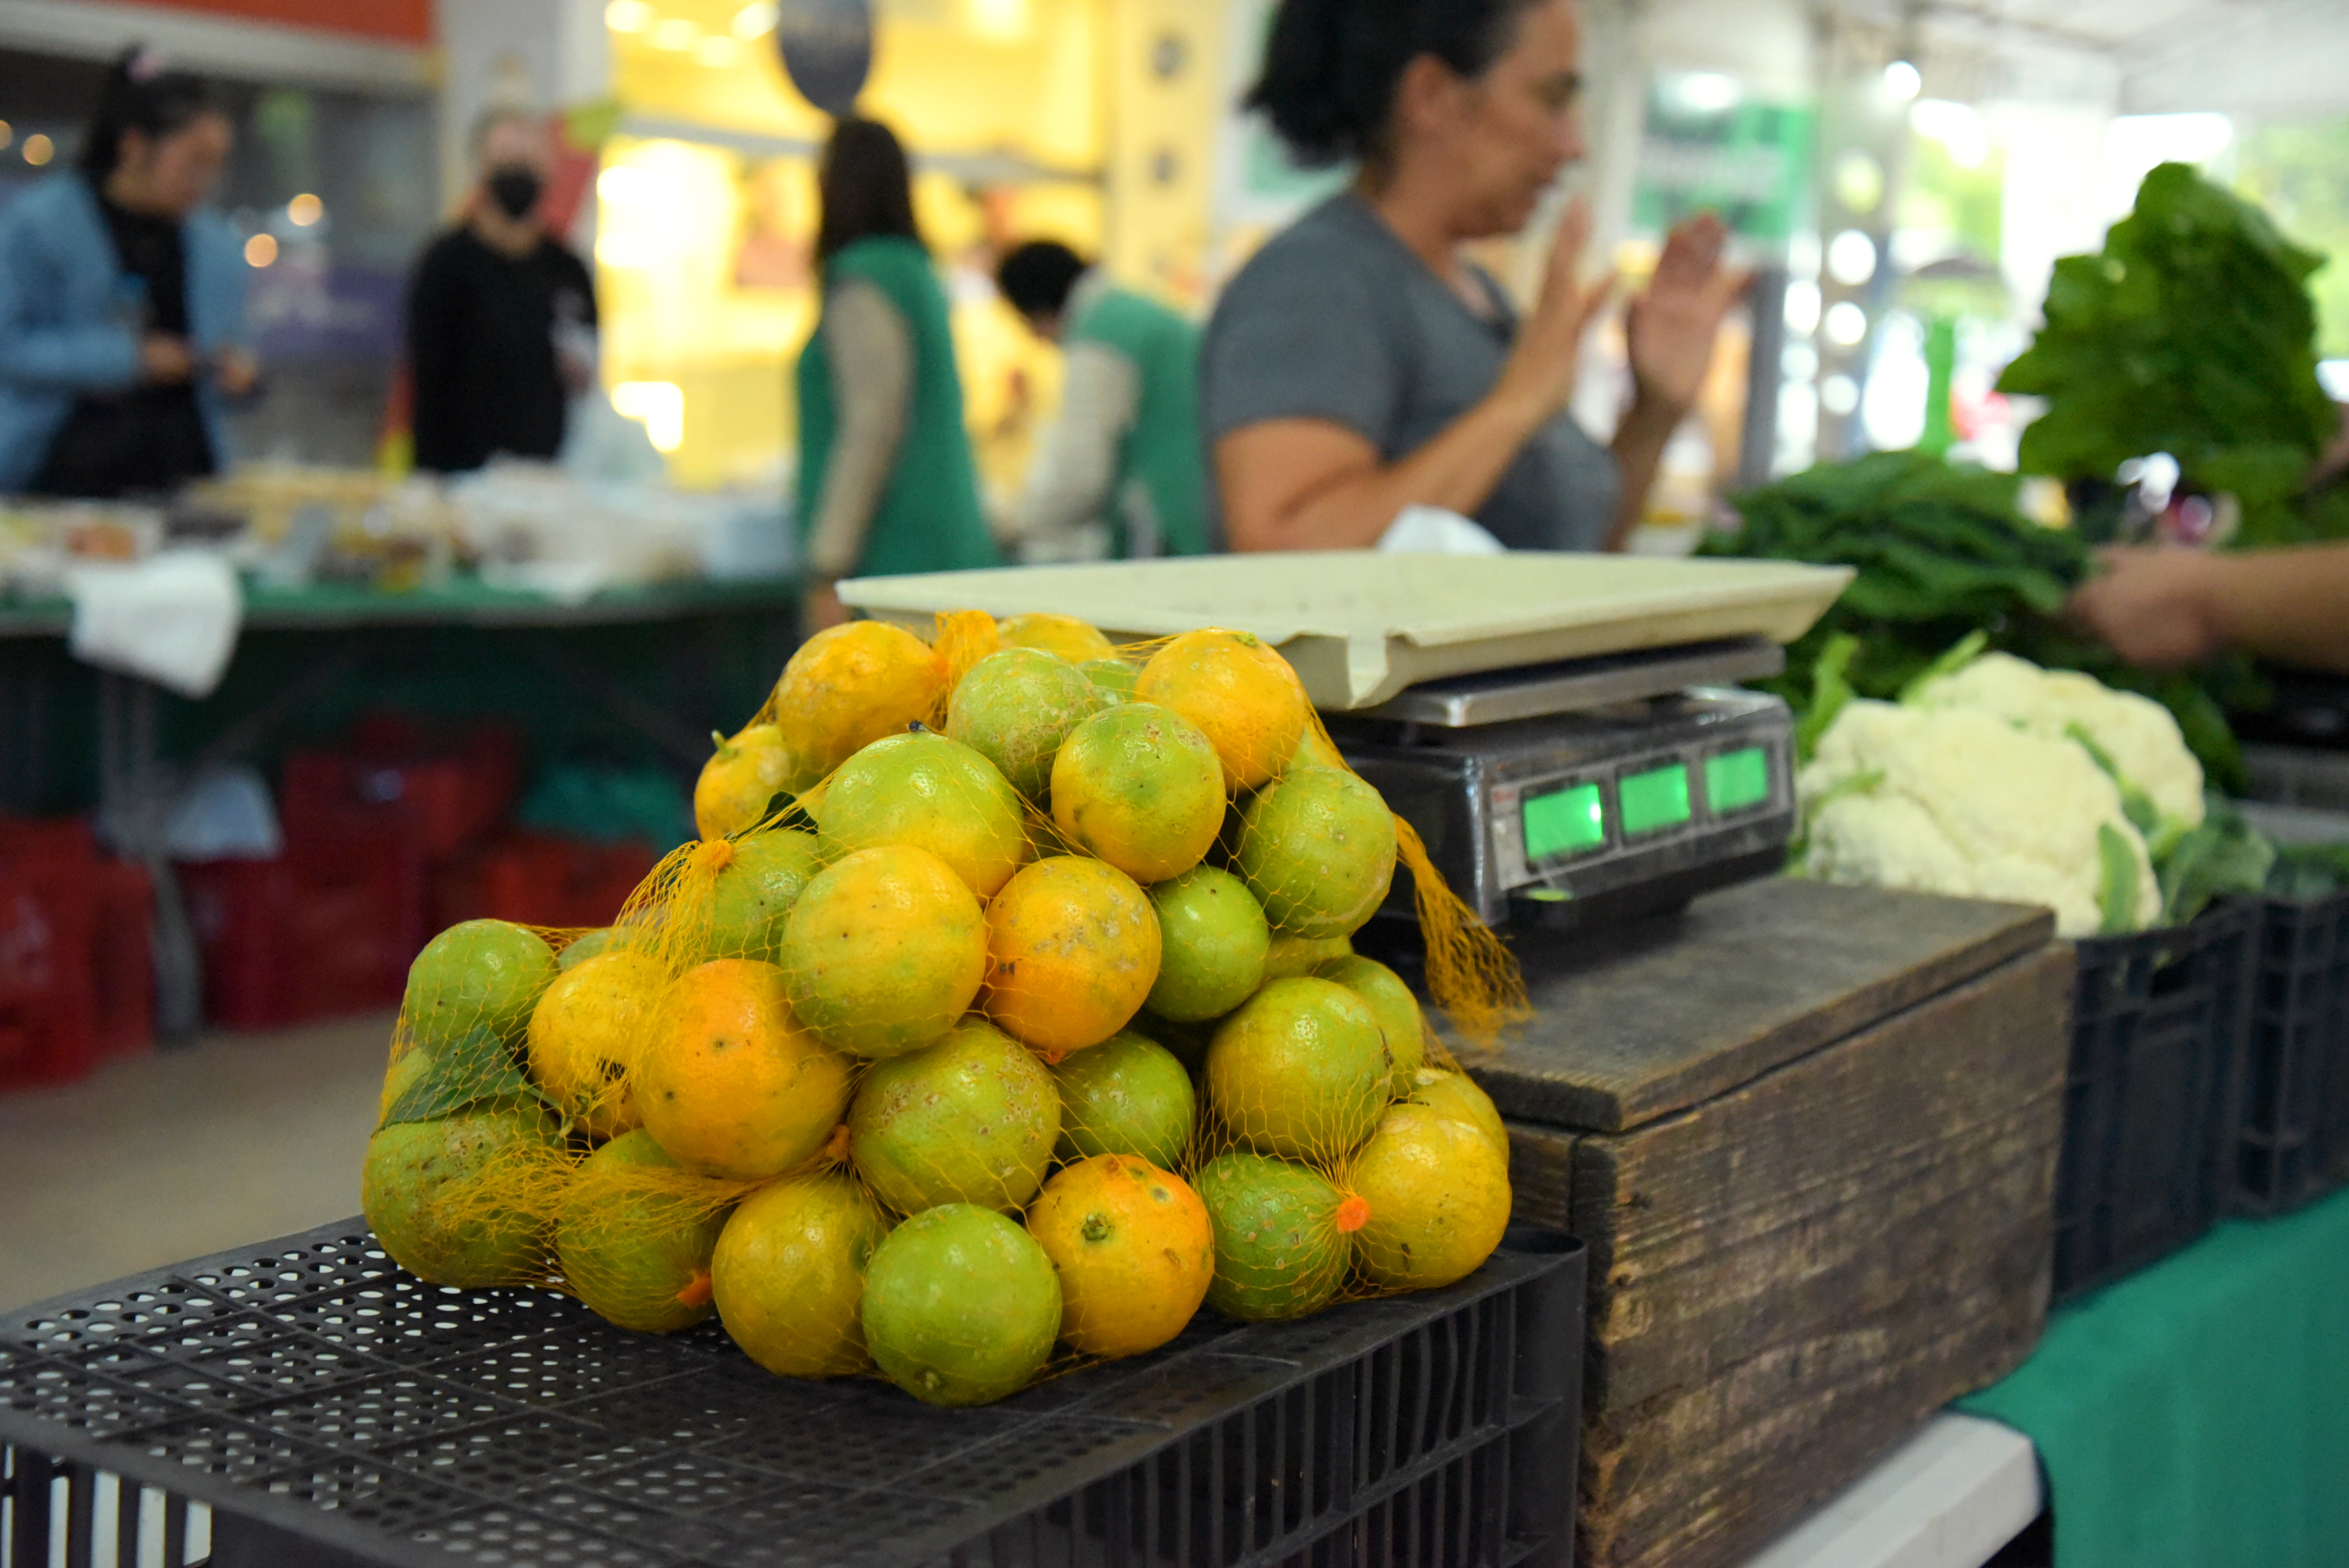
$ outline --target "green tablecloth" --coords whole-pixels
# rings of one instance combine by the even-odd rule
[[[2333,1568],[2349,1563],[2349,1191],[2290,1217],[2262,1222],[2229,1222],[2191,1249],[2054,1314],[2042,1345],[2014,1374],[1959,1407],[2013,1425],[2034,1440],[2048,1478],[2060,1568]]]

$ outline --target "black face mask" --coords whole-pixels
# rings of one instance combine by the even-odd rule
[[[527,166],[502,166],[491,171],[486,180],[486,187],[493,201],[510,219],[520,220],[529,213],[538,202],[543,188],[538,174]]]

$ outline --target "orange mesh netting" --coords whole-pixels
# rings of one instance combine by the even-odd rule
[[[1065,616],[939,615],[929,637],[873,621],[822,632],[795,653],[758,716],[716,747],[695,796],[700,840],[668,855],[605,931],[554,933],[478,920],[440,934],[414,964],[364,1176],[367,1215],[396,1260],[442,1284],[551,1285],[632,1330],[674,1332],[713,1314],[762,1367],[802,1377],[877,1371],[934,1403],[985,1402],[1062,1367],[1163,1345],[1204,1305],[1239,1319],[1298,1317],[1348,1295],[1434,1287],[1473,1272],[1496,1246],[1509,1210],[1506,1135],[1491,1102],[1443,1048],[1406,982],[1350,940],[1390,898],[1397,861],[1411,872],[1431,994],[1465,1039],[1485,1044],[1526,1005],[1509,954],[1436,875],[1417,836],[1342,759],[1284,660],[1252,635],[1212,629],[1124,648]]]

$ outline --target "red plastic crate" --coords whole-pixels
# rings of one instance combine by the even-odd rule
[[[467,919],[492,918],[546,927],[591,927],[610,924],[633,892],[659,860],[649,846],[634,842],[601,844],[542,834],[516,832],[496,840],[452,863],[436,879],[435,923],[443,928]]]
[[[132,862],[109,861],[96,866],[91,885],[94,919],[90,965],[95,1045],[99,1057],[108,1058],[148,1048],[153,1042],[156,985],[151,938],[155,889],[146,868]]]
[[[95,930],[95,913],[86,882],[35,863],[13,862],[0,873],[0,1091],[72,1079],[87,1073],[98,1059],[89,961]]]
[[[420,944],[422,885],[421,868],[401,823],[351,824],[329,839],[289,840],[285,854],[270,861],[228,861],[183,864],[179,872],[202,954],[206,1016],[210,1021],[234,1028],[268,1028],[397,1005],[404,987],[407,966]]]
[[[336,750],[293,752],[285,759],[279,801],[280,817],[288,840],[330,834],[355,812],[397,815],[409,825],[419,851],[427,861],[444,860],[498,827],[517,793],[520,778],[519,748],[510,733],[493,729],[477,729],[447,743],[435,741],[410,721],[378,715],[356,727],[349,745]]]

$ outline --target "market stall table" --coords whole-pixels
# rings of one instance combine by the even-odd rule
[[[2196,1245],[2054,1314],[2038,1350],[2006,1379],[1961,1402],[1961,1409],[2005,1422],[2031,1437],[2045,1464],[2058,1563],[2082,1568],[2124,1563],[2133,1568],[2318,1568],[2349,1561],[2349,1192],[2283,1219],[2229,1222]]]
[[[707,754],[709,729],[746,718],[797,641],[797,579],[684,580],[605,590],[574,602],[463,575],[399,592],[337,583],[295,588],[245,586],[239,658],[212,696],[189,704],[146,680],[105,670],[92,671],[88,738],[98,763],[94,789],[112,839],[126,855],[147,863],[157,885],[158,1026],[168,1038],[193,1030],[202,992],[192,933],[161,844],[174,759],[192,767],[248,753],[339,686],[390,659],[419,655],[409,634],[470,639],[448,656],[442,683],[488,687],[525,678],[554,693],[602,725],[631,735],[679,769],[696,768]],[[74,726],[77,715],[56,712],[62,671],[79,671],[55,645],[70,632],[73,608],[65,599],[0,601],[0,735],[12,757],[0,777],[0,807],[56,810],[47,759],[53,729]],[[581,640],[631,629],[663,640],[693,670],[672,673],[661,696],[645,691],[648,648],[630,647],[626,661],[599,660]],[[688,701],[669,695],[691,687]]]

